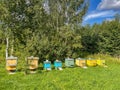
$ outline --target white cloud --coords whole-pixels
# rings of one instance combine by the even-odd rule
[[[90,19],[98,18],[111,17],[115,15],[116,13],[110,10],[109,11],[105,11],[97,12],[96,11],[86,15],[84,18],[84,21],[86,21]]]
[[[113,18],[106,18],[105,21],[112,21],[116,19]]]
[[[114,10],[120,10],[120,0],[102,0],[98,6],[97,9],[100,10],[111,10],[109,9]]]

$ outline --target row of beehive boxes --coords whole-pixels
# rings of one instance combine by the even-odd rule
[[[9,56],[11,57],[7,57],[6,60],[6,67],[7,71],[11,72],[15,72],[17,67],[18,58],[17,57]],[[39,58],[37,57],[35,57],[31,56],[33,57],[28,57],[26,63],[27,61],[27,66],[28,66],[30,70],[34,70],[38,68],[38,62]]]
[[[17,57],[15,57],[11,56],[11,57],[6,58],[6,67],[7,71],[11,72],[15,72],[17,67],[17,61],[18,61]],[[28,70],[35,71],[38,67],[38,63],[39,59],[40,58],[36,57],[30,56],[32,57],[28,57],[26,61],[28,63],[26,63],[28,68],[30,69]],[[43,62],[43,66],[45,70],[51,70],[51,61],[47,60]],[[62,69],[62,62],[58,60],[56,60],[55,62],[54,60],[54,65],[55,69],[63,70]]]
[[[79,58],[75,59],[75,64],[74,63],[74,59],[70,58],[67,58],[65,61],[65,65],[69,67],[72,67],[76,64],[76,66],[84,67],[89,66],[97,66],[97,65],[101,66],[105,66],[105,60],[98,59],[94,59],[88,58],[89,59]]]
[[[98,66],[96,65],[104,66],[105,64],[105,60],[95,59],[89,59],[91,58],[88,59],[78,58],[74,60],[75,59],[70,58],[66,58],[65,61],[65,66],[68,67],[74,67],[76,65],[81,67],[90,66]],[[15,71],[16,70],[17,62],[17,57],[15,57],[11,56],[11,57],[6,58],[6,69],[9,71]],[[31,56],[33,57],[28,57],[27,59],[27,63],[28,67],[30,70],[34,70],[38,68],[38,62],[39,58],[37,57],[35,57]],[[44,61],[43,66],[45,70],[51,70],[51,62],[49,60],[45,60],[47,61]],[[56,60],[55,62],[54,60],[54,65],[55,69],[60,69],[61,71],[62,66],[62,62],[58,60]]]

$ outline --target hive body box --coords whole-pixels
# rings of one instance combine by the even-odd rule
[[[63,68],[62,67],[62,62],[57,60],[55,62],[54,60],[54,65],[55,69]]]
[[[76,63],[77,66],[84,67],[86,66],[86,60],[81,58],[77,58],[75,63]]]
[[[97,64],[97,60],[93,59],[88,59],[87,62],[87,66],[96,66]]]
[[[38,67],[38,62],[39,58],[38,57],[34,57],[32,56],[27,58],[27,63],[30,70],[36,70]]]
[[[51,70],[51,61],[46,60],[45,62],[44,60],[44,65],[43,65],[45,70]]]
[[[17,57],[11,56],[9,57],[7,57],[6,60],[6,67],[7,71],[11,72],[9,73],[14,73],[16,71],[17,63]]]
[[[74,59],[70,58],[66,58],[65,61],[65,66],[68,67],[74,67]]]
[[[98,59],[97,61],[97,65],[101,66],[105,66],[105,60],[102,60]]]

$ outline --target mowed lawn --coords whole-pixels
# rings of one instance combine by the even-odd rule
[[[23,71],[17,71],[16,74],[12,75],[10,75],[7,73],[3,64],[0,64],[0,90],[120,90],[120,64],[114,63],[107,63],[108,67],[107,68],[98,66],[96,67],[88,67],[87,69],[83,69],[78,67],[72,68],[64,68],[64,70],[62,71],[58,71],[53,69],[53,70],[48,72],[39,69],[37,73],[35,74],[31,74],[25,75]]]

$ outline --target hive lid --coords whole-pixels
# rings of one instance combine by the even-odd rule
[[[17,60],[19,58],[12,56],[8,57],[7,56],[6,60],[13,60],[11,59]]]
[[[73,58],[69,58],[69,57],[64,60],[75,60]]]
[[[54,62],[62,62],[58,60],[57,60]]]
[[[49,60],[46,60],[46,62],[49,62]]]
[[[49,60],[45,60],[44,62],[51,62]]]
[[[47,60],[45,61],[43,62],[45,63],[51,63],[51,61]]]
[[[28,59],[32,59],[30,60],[35,59],[39,60],[39,57],[38,57],[31,56],[31,57],[26,58]]]
[[[88,60],[97,60],[93,58],[92,58],[88,58]]]
[[[83,58],[77,58],[77,60],[86,60]]]

